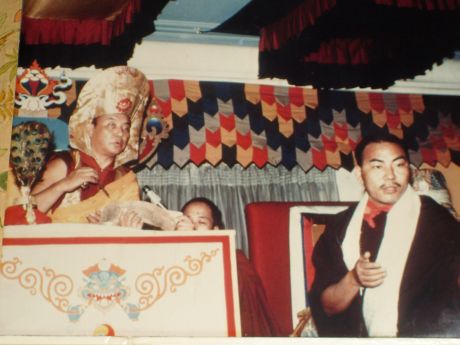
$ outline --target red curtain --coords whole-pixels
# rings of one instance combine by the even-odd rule
[[[317,88],[364,87],[385,88],[393,84],[395,80],[411,78],[423,73],[435,63],[441,63],[444,58],[453,56],[456,50],[460,48],[460,1],[456,0],[304,0],[293,9],[263,25],[260,29],[259,60],[259,77],[264,78],[283,78],[296,85],[312,85]]]
[[[58,66],[74,68],[84,66],[106,67],[126,64],[128,59],[132,56],[135,44],[154,31],[154,20],[169,0],[50,0],[35,1],[31,0],[25,0],[24,4],[21,34],[19,65],[26,68],[31,65],[32,61],[37,60],[42,67],[54,67]]]

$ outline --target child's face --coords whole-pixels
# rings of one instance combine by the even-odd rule
[[[192,222],[194,226],[194,230],[212,230],[217,229],[217,226],[214,226],[214,221],[211,210],[205,203],[199,202],[195,202],[188,205],[185,210],[183,210],[184,215],[188,217]]]

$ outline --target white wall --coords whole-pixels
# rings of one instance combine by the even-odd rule
[[[272,79],[258,79],[258,48],[254,46],[243,46],[211,44],[185,43],[176,43],[144,40],[141,45],[136,46],[134,55],[129,64],[139,68],[152,79],[176,79],[199,80],[228,81],[264,84],[288,85],[284,80]],[[428,71],[425,75],[417,77],[413,80],[395,82],[397,83],[386,91],[390,92],[434,94],[447,94],[460,95],[460,55],[457,59],[447,60],[440,66],[434,66],[432,71]]]

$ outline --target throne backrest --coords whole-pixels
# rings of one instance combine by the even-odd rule
[[[260,277],[266,293],[269,305],[275,317],[276,322],[282,335],[288,335],[293,331],[290,273],[289,225],[290,209],[295,206],[334,206],[349,205],[349,203],[337,202],[254,202],[246,205],[245,212],[248,235],[249,257],[254,268]]]

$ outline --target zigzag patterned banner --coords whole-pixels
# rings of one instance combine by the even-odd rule
[[[460,97],[378,93],[328,91],[299,88],[227,83],[168,80],[151,81],[152,93],[171,128],[170,138],[161,143],[154,158],[148,164],[149,168],[158,163],[167,168],[173,163],[181,167],[189,163],[198,165],[207,162],[214,166],[224,163],[230,166],[237,164],[246,167],[251,164],[261,167],[267,164],[284,166],[289,169],[299,164],[306,172],[313,166],[321,170],[329,166],[334,168],[343,167],[349,170],[353,168],[352,152],[363,135],[377,131],[388,131],[403,139],[409,147],[412,162],[418,166],[424,162],[434,165],[438,162],[447,167],[452,162],[460,165]]]
[[[206,162],[214,166],[224,163],[230,166],[239,165],[246,167],[252,164],[262,167],[268,164],[275,166],[282,165],[289,169],[297,165],[307,172],[312,166],[322,170],[327,167],[352,169],[354,165],[352,153],[357,143],[364,135],[378,131],[390,132],[405,140],[409,149],[411,162],[417,166],[425,162],[433,166],[437,163],[447,166],[452,162],[460,166],[460,96],[444,96],[316,90],[296,87],[286,87],[233,83],[172,80],[150,81],[152,94],[171,129],[168,139],[161,142],[155,155],[146,164],[150,168],[157,164],[167,168],[173,164],[182,167],[189,163],[199,165]],[[53,109],[53,116],[66,122],[75,104],[75,98],[84,82],[78,80],[67,93],[68,101],[59,110]]]

